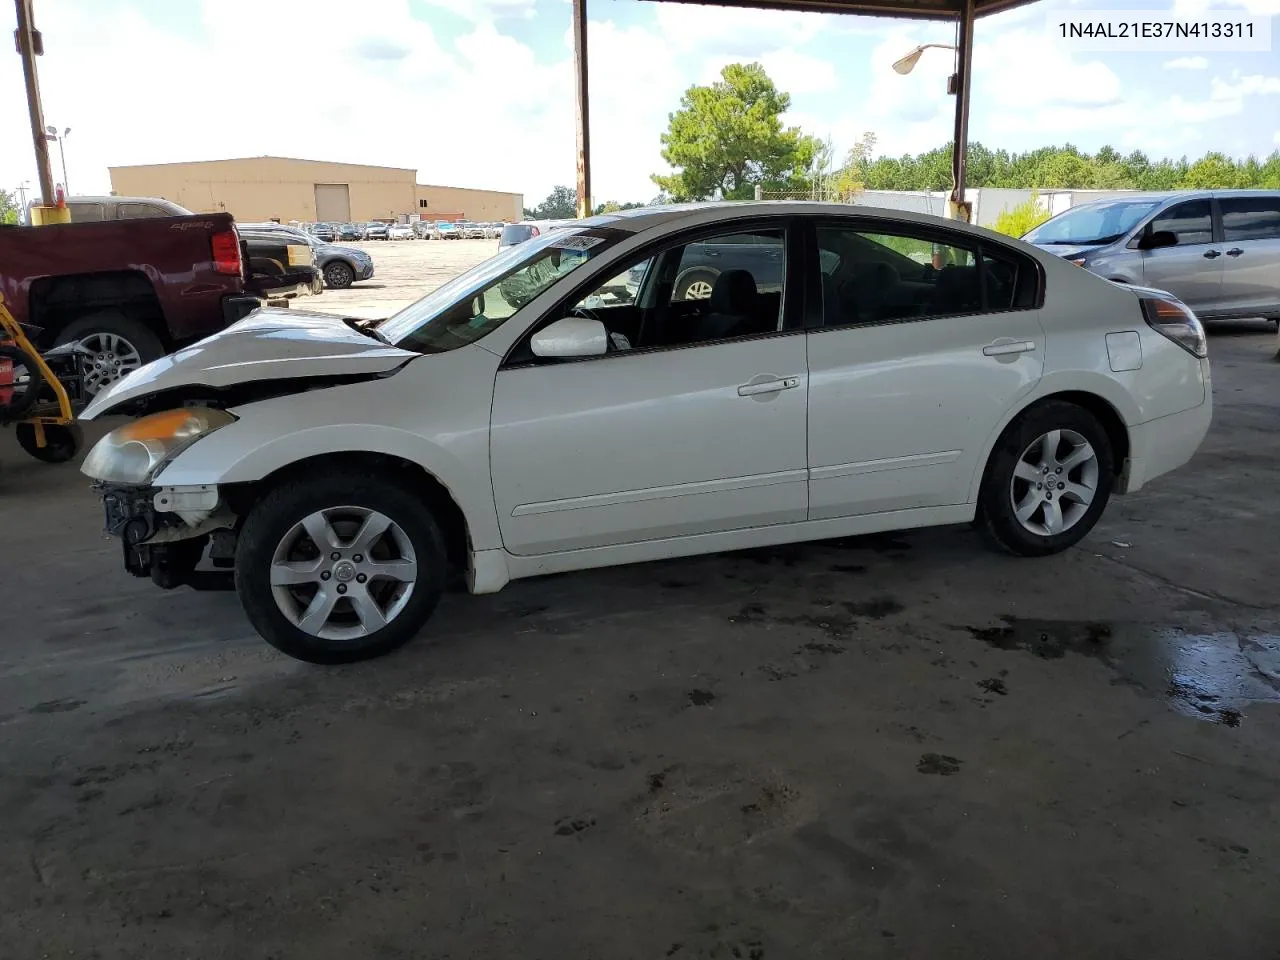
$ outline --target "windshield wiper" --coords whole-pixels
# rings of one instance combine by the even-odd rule
[[[343,318],[344,323],[354,330],[370,338],[389,346],[395,345],[383,334],[376,327],[364,325],[370,321],[364,321],[351,318]]]

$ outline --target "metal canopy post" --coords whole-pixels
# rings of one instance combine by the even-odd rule
[[[577,128],[576,153],[576,214],[579,218],[591,216],[591,200],[590,151],[588,73],[587,28],[586,0],[573,0],[572,6],[576,83],[576,124]]]
[[[55,196],[44,121],[42,111],[35,57],[42,51],[39,35],[34,27],[31,0],[16,0],[17,20],[16,41],[22,62],[38,176],[44,206],[51,207],[55,201]]]
[[[952,164],[954,185],[951,197],[951,217],[966,221],[971,221],[971,210],[965,199],[968,121],[970,101],[972,55],[975,18],[975,0],[964,0],[957,27],[955,86],[955,121]]]

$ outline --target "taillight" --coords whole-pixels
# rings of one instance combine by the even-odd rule
[[[210,242],[215,272],[222,274],[240,276],[242,272],[242,263],[239,239],[237,232],[233,228],[215,232],[211,235]]]
[[[1152,328],[1196,357],[1203,358],[1207,356],[1207,338],[1199,320],[1191,309],[1178,300],[1161,298],[1143,298],[1141,304],[1146,321]]]

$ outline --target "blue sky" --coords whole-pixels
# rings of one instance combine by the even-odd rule
[[[109,165],[270,154],[416,167],[421,181],[522,191],[529,205],[574,175],[573,84],[567,0],[81,0],[35,0],[47,51],[39,63],[48,122],[73,128],[67,142],[68,178],[75,193],[107,190]],[[888,66],[917,43],[952,41],[951,25],[619,0],[588,0],[590,17],[595,199],[648,200],[656,193],[647,175],[663,170],[658,139],[684,88],[711,80],[726,62],[760,60],[793,101],[789,121],[845,150],[864,130],[876,133],[879,153],[919,152],[950,138],[952,102],[944,90],[952,59],[945,51],[928,51],[912,75],[899,77]],[[1208,0],[1110,2],[1045,0],[1030,7],[984,19],[977,26],[971,138],[1015,150],[1066,141],[1091,150],[1106,144],[1159,156],[1199,155],[1208,150],[1264,155],[1280,146],[1280,52],[1102,52],[1049,40],[1045,20],[1104,6],[1201,13]],[[0,123],[24,133],[27,121],[18,58],[0,56]],[[275,63],[277,80],[296,92],[294,118],[246,106],[260,96],[262,66]],[[35,179],[29,147],[21,133],[0,158],[0,187]],[[1267,19],[1280,43],[1280,0],[1242,0],[1217,7]],[[13,5],[2,5],[0,31],[12,29]]]

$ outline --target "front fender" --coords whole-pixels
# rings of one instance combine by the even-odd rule
[[[418,465],[447,489],[464,514],[474,550],[492,549],[501,545],[491,484],[488,439],[493,377],[499,359],[479,349],[464,348],[447,354],[419,358],[393,377],[345,385],[261,401],[231,410],[238,420],[196,441],[157,476],[156,485],[226,484],[257,481],[295,463],[332,454],[369,453],[392,456]]]

